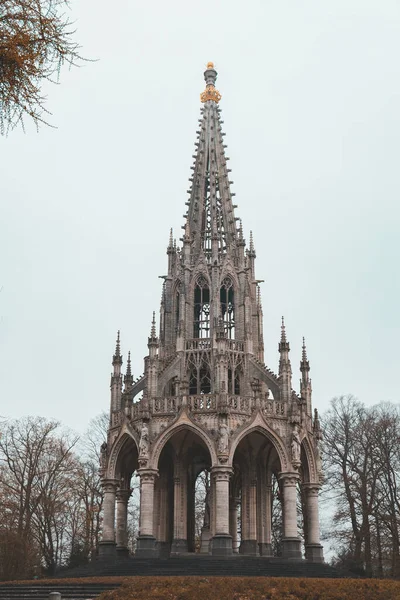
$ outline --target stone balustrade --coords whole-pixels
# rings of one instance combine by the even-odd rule
[[[202,394],[198,395],[161,397],[151,398],[148,402],[148,409],[150,413],[154,415],[161,414],[177,414],[183,405],[186,405],[191,412],[202,413],[215,413],[218,409],[218,402],[216,394]],[[251,396],[228,395],[226,403],[230,413],[234,413],[250,415],[260,407],[264,415],[276,418],[285,418],[287,415],[287,407],[286,403],[269,398],[258,398]],[[122,425],[124,418],[124,413],[132,421],[142,419],[143,400],[130,404],[123,410],[113,412],[112,417],[112,427],[116,427]]]

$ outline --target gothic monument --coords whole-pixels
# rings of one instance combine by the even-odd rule
[[[167,248],[168,272],[164,279],[158,336],[154,315],[144,365],[144,375],[133,381],[129,353],[126,372],[123,377],[119,333],[112,363],[110,422],[107,444],[102,447],[101,472],[104,495],[103,538],[98,552],[103,556],[127,553],[127,505],[132,474],[140,476],[140,521],[136,555],[145,557],[175,555],[195,551],[195,482],[199,473],[206,470],[210,476],[200,552],[225,557],[237,551],[242,554],[271,556],[271,531],[272,481],[282,507],[282,556],[297,559],[302,557],[301,541],[298,533],[297,496],[302,495],[305,555],[310,561],[323,562],[323,552],[319,535],[318,495],[321,473],[318,443],[321,437],[317,412],[312,413],[310,370],[303,339],[300,394],[292,390],[292,372],[284,322],[281,329],[279,371],[277,375],[264,364],[263,319],[260,290],[255,271],[256,255],[252,238],[247,249],[241,224],[236,217],[221,124],[219,103],[221,96],[215,87],[217,72],[211,62],[204,73],[207,88],[201,95],[202,109],[181,247],[177,247],[172,234]]]

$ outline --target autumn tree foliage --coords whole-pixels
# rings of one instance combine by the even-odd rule
[[[67,13],[68,7],[68,0],[0,0],[0,130],[2,134],[20,124],[24,126],[24,117],[32,119],[37,127],[42,123],[47,123],[46,116],[50,113],[45,107],[45,98],[42,85],[47,81],[57,81],[63,64],[74,65],[80,60],[78,43],[74,40],[74,32],[72,24]]]

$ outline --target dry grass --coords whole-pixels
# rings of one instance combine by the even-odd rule
[[[121,587],[103,593],[98,600],[400,600],[400,582],[394,581],[368,579],[336,579],[237,577],[174,577],[97,577],[73,579],[48,579],[12,582],[16,584],[31,583],[43,585],[89,583],[120,583]]]

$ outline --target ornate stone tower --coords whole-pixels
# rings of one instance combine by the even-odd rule
[[[181,246],[177,245],[171,233],[167,249],[168,271],[163,284],[158,337],[154,314],[142,376],[133,381],[129,354],[125,378],[121,374],[122,360],[119,333],[112,363],[110,425],[107,444],[102,447],[101,473],[104,490],[104,513],[102,554],[127,551],[126,519],[131,477],[135,472],[140,478],[140,530],[137,542],[137,556],[175,555],[195,551],[195,483],[200,472],[207,472],[209,479],[200,552],[226,556],[238,551],[250,555],[271,555],[272,507],[274,498],[280,501],[282,518],[280,547],[283,557],[301,559],[302,551],[298,530],[297,495],[302,499],[306,559],[321,562],[323,558],[319,535],[318,496],[321,472],[318,445],[320,434],[318,417],[312,415],[310,370],[303,339],[300,396],[292,388],[292,372],[284,322],[281,329],[279,372],[275,373],[264,365],[263,322],[260,288],[255,272],[256,255],[252,235],[247,249],[241,223],[236,217],[219,107],[221,96],[215,87],[217,72],[211,62],[204,73],[207,88],[201,95],[202,106]]]

